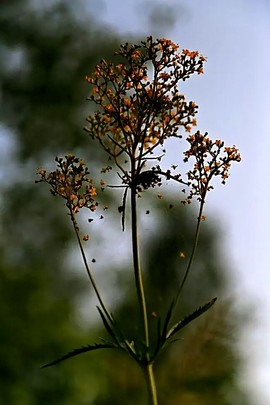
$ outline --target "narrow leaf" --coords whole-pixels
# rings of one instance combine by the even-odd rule
[[[173,300],[170,306],[166,316],[162,332],[161,337],[161,341],[162,345],[166,340],[168,327],[171,319],[173,310],[174,309],[175,301]]]
[[[200,307],[191,314],[187,316],[182,320],[177,323],[171,328],[166,337],[166,341],[167,340],[173,336],[174,334],[178,332],[192,321],[200,316],[208,310],[213,306],[217,299],[218,298],[215,298],[211,300],[211,301],[204,305]]]
[[[160,339],[162,334],[161,329],[161,319],[162,318],[158,317],[157,326],[157,334],[159,341]]]
[[[105,327],[105,328],[110,335],[115,341],[118,345],[119,342],[116,335],[114,330],[113,329],[109,324],[104,315],[101,309],[97,306],[98,311]]]
[[[158,317],[157,328],[157,341],[155,350],[151,356],[151,358],[153,361],[159,352],[163,342],[162,341],[161,323],[161,319],[162,318]]]
[[[111,315],[111,327],[108,321],[107,321],[103,313],[99,307],[97,307],[97,308],[102,319],[104,325],[107,331],[114,340],[119,348],[126,350],[126,351],[134,357],[136,353],[134,349],[125,338],[119,326],[114,318],[112,314]]]
[[[40,367],[44,368],[52,366],[57,364],[65,360],[76,356],[80,354],[99,349],[110,348],[118,348],[118,346],[112,343],[108,342],[108,343],[96,344],[84,346],[80,348],[75,349],[59,358],[53,361],[42,366]]]
[[[137,359],[137,354],[135,348],[134,342],[132,341],[130,342],[126,339],[125,338],[123,345],[124,350],[125,350],[135,359]]]

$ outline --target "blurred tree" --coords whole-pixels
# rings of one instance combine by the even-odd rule
[[[89,18],[80,19],[82,3],[78,3],[78,14],[74,10],[71,1],[52,2],[43,8],[25,0],[11,0],[0,4],[0,56],[1,104],[0,119],[4,132],[16,140],[14,153],[0,168],[4,172],[1,201],[0,318],[1,322],[0,345],[0,404],[24,405],[61,404],[65,405],[143,403],[145,396],[143,381],[136,367],[128,358],[113,352],[94,353],[71,360],[58,367],[40,371],[38,366],[76,347],[90,342],[101,333],[98,328],[89,331],[78,322],[78,308],[81,296],[85,293],[84,278],[70,271],[67,261],[72,245],[71,229],[61,206],[48,196],[47,189],[33,185],[35,168],[57,154],[73,151],[82,155],[98,168],[101,157],[95,144],[91,144],[82,130],[87,92],[83,78],[100,58],[109,58],[120,41],[115,34],[98,25],[92,16],[89,3]],[[238,401],[221,399],[224,391],[231,393],[238,361],[233,355],[231,343],[223,340],[229,323],[226,305],[221,318],[214,310],[186,332],[184,345],[182,341],[160,359],[162,365],[158,377],[161,388],[161,404],[177,404],[181,401],[186,404],[247,404],[242,397]],[[179,257],[175,257],[175,266],[166,261],[179,250],[188,252],[191,237],[190,218],[185,211],[177,209],[168,215],[161,214],[162,231],[154,233],[145,249],[145,263],[148,269],[147,286],[151,292],[150,308],[159,315],[166,304],[178,277]],[[224,294],[224,272],[214,252],[215,235],[208,229],[202,237],[195,269],[201,269],[193,272],[183,302],[183,314],[217,294]],[[126,287],[130,273],[127,278],[120,281],[127,293],[117,311],[119,316],[131,321],[127,329],[132,327],[136,316],[131,293]],[[175,216],[184,225],[179,234],[175,226]],[[197,303],[190,288],[196,283]]]
[[[0,71],[2,87],[1,91],[2,105],[0,118],[2,123],[9,127],[17,137],[17,157],[22,160],[35,159],[40,162],[41,157],[50,151],[50,156],[60,150],[70,150],[86,144],[86,139],[81,128],[84,117],[83,102],[87,95],[87,87],[83,80],[86,74],[97,61],[104,56],[109,57],[116,48],[118,43],[117,38],[112,32],[106,32],[106,27],[100,27],[91,16],[91,8],[89,4],[89,19],[79,20],[81,2],[77,3],[78,15],[72,8],[72,1],[52,2],[52,6],[33,8],[32,2],[13,0],[1,6],[0,26],[1,42],[1,60]]]

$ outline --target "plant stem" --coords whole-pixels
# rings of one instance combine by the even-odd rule
[[[194,241],[191,254],[190,257],[186,270],[184,277],[176,295],[174,307],[176,307],[178,301],[189,274],[194,257],[196,250],[198,242],[200,227],[202,219],[202,215],[205,202],[205,197],[204,195],[200,204],[199,212],[197,220],[197,225],[196,227]]]
[[[155,379],[153,371],[153,365],[152,363],[145,365],[144,372],[147,385],[148,393],[149,405],[158,405],[157,394],[156,388]]]
[[[158,405],[157,398],[157,394],[155,380],[153,372],[153,364],[149,362],[149,329],[145,296],[144,290],[139,256],[138,235],[137,212],[137,201],[136,186],[131,186],[131,212],[132,234],[132,245],[133,261],[135,281],[137,294],[140,310],[141,318],[142,316],[144,335],[144,341],[146,348],[147,352],[146,354],[147,356],[146,360],[147,364],[141,365],[144,372],[145,377],[148,391],[149,401],[149,405]]]
[[[72,211],[70,208],[70,212],[71,218],[75,232],[79,246],[81,253],[84,265],[86,269],[89,278],[94,290],[100,305],[107,317],[112,323],[114,321],[113,320],[112,316],[104,303],[98,290],[97,286],[90,270],[86,256],[83,248],[78,229],[78,226],[76,220]]]
[[[136,192],[136,188],[134,185],[131,189],[131,216],[132,238],[132,246],[133,262],[135,281],[138,300],[140,309],[140,313],[143,321],[144,339],[144,343],[148,349],[149,343],[149,332],[147,312],[145,296],[144,290],[141,270],[140,265],[139,253],[138,236],[137,211],[136,196],[137,196]]]

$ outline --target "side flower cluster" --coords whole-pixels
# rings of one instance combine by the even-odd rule
[[[210,184],[210,182],[214,176],[219,176],[223,185],[229,176],[229,170],[233,161],[240,162],[241,158],[239,151],[235,146],[229,147],[225,147],[223,141],[219,140],[212,141],[208,136],[208,133],[202,134],[198,130],[194,135],[190,135],[187,139],[191,147],[183,154],[185,155],[184,162],[188,162],[192,156],[195,160],[194,167],[188,173],[188,178],[190,186],[190,193],[187,199],[188,203],[194,195],[198,196],[198,201],[204,201],[207,191],[214,188]]]
[[[59,168],[54,171],[48,172],[43,169],[38,169],[37,173],[41,176],[41,179],[35,182],[45,182],[49,184],[51,193],[55,196],[60,196],[66,200],[66,204],[73,216],[82,208],[85,207],[93,211],[95,211],[98,204],[95,200],[96,193],[96,189],[93,184],[93,180],[88,178],[87,176],[90,172],[83,161],[71,154],[65,155],[65,159],[56,157],[57,167]]]

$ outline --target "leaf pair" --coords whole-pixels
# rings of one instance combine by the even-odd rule
[[[114,341],[115,343],[101,339],[101,343],[95,343],[91,345],[87,345],[73,350],[65,355],[53,361],[42,366],[41,368],[44,368],[55,365],[63,361],[76,356],[80,354],[95,350],[110,348],[124,350],[135,359],[139,363],[145,359],[138,355],[134,346],[134,342],[129,342],[123,335],[112,315],[111,316],[110,322],[108,322],[101,309],[97,307],[105,328]],[[194,320],[210,309],[216,302],[217,298],[216,297],[191,313],[175,324],[169,329],[169,326],[175,305],[175,301],[173,299],[166,316],[162,330],[161,329],[161,323],[159,318],[158,329],[158,340],[155,352],[153,354],[148,361],[153,362],[157,356],[174,335]]]

